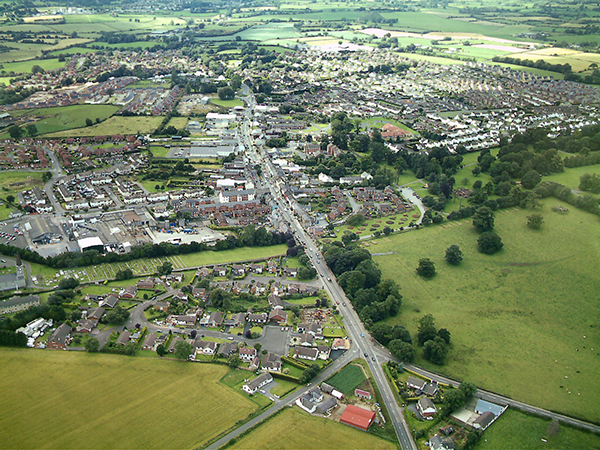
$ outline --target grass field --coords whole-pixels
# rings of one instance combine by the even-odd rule
[[[30,189],[35,186],[42,186],[42,172],[6,171],[4,172],[0,172],[0,183],[2,190],[0,194],[4,197],[9,194],[15,194]],[[3,203],[0,208],[5,209],[5,205]]]
[[[34,65],[37,65],[41,67],[46,71],[60,68],[65,67],[66,61],[59,62],[57,58],[56,59],[34,60],[24,61],[12,63],[4,63],[2,70],[7,72],[24,73],[30,73]]]
[[[99,136],[121,134],[125,135],[150,133],[158,127],[163,119],[161,116],[139,116],[129,117],[117,116],[108,118],[108,119],[98,124],[88,127],[81,128],[73,130],[50,134],[49,137],[68,137],[91,136]]]
[[[210,98],[210,103],[227,108],[232,108],[238,106],[244,106],[244,103],[240,100],[236,98],[237,99],[227,100],[221,100],[217,98]]]
[[[600,164],[595,165],[572,168],[565,169],[565,171],[557,174],[553,174],[549,176],[546,176],[542,179],[549,181],[553,181],[564,185],[572,189],[578,190],[581,176],[585,174],[600,174]],[[587,194],[591,194],[590,192],[584,192]]]
[[[355,449],[396,449],[394,443],[378,438],[372,435],[324,418],[313,417],[295,407],[291,409],[286,409],[273,418],[262,424],[228,448],[233,449],[255,449],[259,450],[268,449],[292,450],[301,449],[342,449],[346,450]]]
[[[91,129],[95,127],[86,127],[86,119],[89,118],[94,121],[98,118],[102,120],[106,119],[114,114],[119,108],[114,106],[106,105],[74,105],[70,106],[49,108],[43,108],[31,110],[24,110],[16,111],[10,114],[24,118],[27,117],[40,119],[35,122],[39,134],[55,133],[68,130],[65,135],[74,135],[83,131]],[[79,128],[76,130],[71,130],[75,128]]]
[[[540,231],[529,230],[524,223],[531,210],[502,211],[496,214],[496,230],[506,244],[501,252],[493,256],[481,254],[476,249],[477,234],[468,220],[396,235],[378,240],[377,252],[390,252],[394,254],[374,257],[385,277],[394,279],[399,283],[403,297],[402,313],[389,323],[404,323],[412,333],[416,333],[416,320],[426,314],[433,314],[439,327],[447,327],[452,334],[453,343],[446,366],[441,367],[430,364],[418,355],[417,363],[478,385],[539,406],[598,421],[600,412],[595,406],[600,399],[600,393],[595,385],[595,375],[600,371],[599,348],[595,345],[600,337],[597,319],[600,310],[597,302],[600,280],[596,268],[600,262],[600,232],[597,218],[553,199],[546,199],[541,210],[545,223]],[[430,257],[436,265],[437,275],[427,282],[415,274],[419,258]],[[443,258],[445,249],[453,244],[459,245],[464,254],[464,261],[457,267],[447,265]],[[551,207],[560,204],[571,210],[566,216],[551,212]],[[535,382],[523,383],[523,374]]]
[[[355,388],[361,384],[365,380],[365,376],[361,367],[355,364],[349,364],[343,368],[343,369],[328,380],[327,383],[333,386],[345,394],[348,395],[353,393]]]
[[[0,426],[3,431],[2,448],[73,449],[168,449],[197,448],[220,432],[227,429],[256,410],[256,405],[218,381],[229,370],[222,366],[185,363],[152,359],[72,352],[0,349]],[[191,413],[194,419],[193,427],[190,421]]]
[[[518,449],[526,450],[549,449],[563,450],[600,448],[600,436],[564,426],[560,426],[560,431],[551,437],[547,433],[550,422],[541,418],[524,414],[514,410],[508,409],[485,433],[484,437],[477,446],[477,450],[491,450]],[[543,443],[542,438],[548,441]]]

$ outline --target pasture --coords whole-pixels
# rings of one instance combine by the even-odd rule
[[[149,449],[169,449],[196,448],[256,410],[256,405],[239,393],[233,391],[218,381],[230,370],[222,366],[186,363],[146,358],[135,358],[112,355],[71,352],[4,349],[0,350],[0,410],[0,426],[3,431],[2,448]],[[190,413],[194,419],[194,426],[190,425]],[[95,394],[100,388],[101,396]]]
[[[57,69],[64,67],[66,63],[66,61],[59,62],[57,58],[56,59],[34,60],[23,61],[10,63],[6,63],[2,64],[2,70],[8,73],[12,72],[17,73],[31,73],[33,66],[38,65],[46,71]]]
[[[153,132],[160,124],[163,119],[161,116],[134,116],[130,117],[118,116],[113,116],[102,122],[91,126],[72,130],[59,132],[50,134],[48,137],[70,137],[93,136],[101,136],[119,134],[127,135],[136,134],[144,134]]]
[[[35,186],[40,186],[43,184],[42,179],[42,172],[11,171],[0,171],[0,185],[2,188],[2,196],[4,197],[9,194],[16,194],[25,190],[28,190]],[[3,204],[1,207],[4,208]]]
[[[34,119],[39,135],[54,133],[65,132],[65,136],[70,136],[82,131],[94,127],[86,127],[86,119],[96,120],[97,119],[104,120],[113,115],[120,107],[108,105],[72,105],[72,106],[45,108],[14,111],[10,113],[14,116],[18,116],[21,120]],[[108,134],[116,134],[114,133],[105,133]]]
[[[294,450],[299,449],[342,449],[346,450],[355,449],[396,449],[396,445],[392,442],[381,439],[370,434],[336,422],[332,420],[312,416],[295,407],[286,409],[267,421],[263,423],[229,447],[231,449],[255,449],[259,450],[268,449]]]
[[[401,288],[403,303],[400,316],[388,320],[390,324],[403,323],[415,337],[418,319],[426,314],[434,315],[438,327],[448,329],[452,335],[452,344],[445,367],[436,366],[424,360],[418,351],[417,364],[539,406],[596,421],[600,420],[600,411],[595,406],[600,398],[600,394],[594,381],[600,370],[599,349],[596,344],[600,336],[600,329],[595,319],[600,311],[597,300],[600,282],[596,268],[600,262],[600,234],[597,217],[551,198],[543,201],[541,211],[546,222],[539,231],[526,228],[526,217],[535,211],[529,210],[497,211],[495,231],[503,238],[504,248],[494,256],[478,253],[476,246],[478,235],[469,219],[399,234],[378,240],[377,252],[390,254],[373,257],[383,271],[383,277],[396,280]],[[417,276],[415,271],[419,258],[430,257],[436,265],[437,275],[429,281]],[[465,257],[460,266],[450,266],[444,260],[444,251],[452,244],[459,245]],[[550,210],[555,204],[569,208],[569,214],[560,215]],[[523,375],[536,382],[523,383]]]
[[[547,449],[585,449],[600,448],[600,436],[562,425],[556,434],[548,433],[548,427],[550,422],[541,418],[524,414],[509,408],[485,433],[485,439],[481,440],[477,446],[477,450],[501,450],[509,448],[528,450]],[[542,441],[544,438],[547,442]]]
[[[365,376],[361,366],[354,364],[348,364],[339,372],[329,379],[326,382],[346,395],[354,394],[354,389],[360,385],[365,380]]]

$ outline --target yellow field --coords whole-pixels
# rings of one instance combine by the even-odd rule
[[[110,355],[47,350],[11,349],[1,348],[0,353],[0,411],[1,449],[183,449],[200,447],[207,441],[246,417],[256,409],[256,404],[218,381],[229,369],[222,366]]]
[[[351,427],[328,419],[311,416],[295,407],[287,409],[248,434],[238,441],[230,448],[237,449],[251,450],[278,449],[282,450],[287,449],[293,450],[298,449],[327,449],[331,450],[338,449],[348,450],[353,449],[397,449],[395,444]]]

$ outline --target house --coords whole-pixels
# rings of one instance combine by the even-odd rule
[[[210,276],[210,270],[206,267],[202,267],[197,270],[196,275],[197,278],[202,278],[200,279],[206,278]]]
[[[239,277],[244,275],[245,273],[245,268],[243,265],[239,265],[235,264],[232,267],[232,275],[235,277]]]
[[[351,426],[360,430],[367,431],[372,424],[376,417],[375,412],[371,411],[352,405],[348,405],[345,409],[340,419],[340,422]]]
[[[239,355],[241,360],[245,362],[252,362],[253,360],[257,355],[257,351],[255,348],[249,347],[244,347],[239,349]]]
[[[227,267],[225,266],[215,266],[213,270],[213,275],[216,277],[225,277],[227,274]]]
[[[298,269],[296,268],[291,268],[287,267],[285,268],[284,269],[284,275],[287,277],[296,277],[297,275]]]
[[[261,365],[263,370],[267,371],[282,372],[282,364],[278,355],[269,352],[262,356]]]
[[[76,330],[77,333],[91,333],[92,330],[96,327],[96,323],[90,320],[85,319],[81,319],[78,323]]]
[[[206,289],[204,288],[193,287],[192,290],[192,295],[196,298],[200,300],[206,301],[208,299],[208,295]]]
[[[242,389],[246,392],[251,395],[255,394],[259,389],[273,381],[273,377],[267,373],[263,373],[251,381],[243,385]]]
[[[306,333],[310,334],[314,336],[321,335],[322,333],[322,326],[318,324],[314,323],[302,323],[298,325],[298,332],[301,333]]]
[[[475,419],[473,423],[473,428],[479,429],[483,431],[487,429],[495,420],[498,417],[490,411],[486,411]]]
[[[422,397],[417,403],[417,409],[423,418],[428,420],[432,420],[434,415],[437,413],[437,409],[431,400],[427,397]]]
[[[307,347],[313,347],[315,338],[312,334],[304,333],[299,336],[298,341],[300,346]]]
[[[479,399],[476,405],[475,410],[478,414],[483,414],[488,411],[493,413],[496,416],[500,416],[504,411],[506,407],[501,406],[481,399]]]
[[[167,302],[156,302],[153,307],[155,308],[153,309],[163,312],[168,312],[169,308],[169,303]]]
[[[117,345],[123,345],[123,346],[129,343],[132,333],[128,331],[123,331],[120,335],[116,342]]]
[[[294,354],[294,358],[299,359],[303,359],[312,361],[316,361],[317,358],[319,354],[319,351],[315,348],[314,348],[297,347]]]
[[[317,406],[317,413],[325,415],[330,413],[337,405],[337,399],[334,397],[330,397],[325,400],[319,404]]]
[[[343,338],[336,338],[333,342],[332,346],[332,350],[345,350],[346,348],[346,340]]]
[[[287,324],[288,314],[287,312],[282,310],[283,309],[274,309],[270,311],[269,316],[269,321],[271,322],[275,322],[281,325],[282,324]]]
[[[213,355],[216,353],[218,345],[216,342],[199,340],[197,339],[194,344],[196,354],[201,353],[205,355]]]
[[[115,307],[119,301],[119,300],[115,295],[109,294],[104,300],[99,303],[99,307],[100,306],[104,308],[111,308],[111,309]]]
[[[196,324],[197,320],[197,315],[193,314],[188,314],[190,315],[172,315],[167,318],[168,321],[175,325],[186,326],[193,326]]]
[[[436,434],[429,441],[429,448],[432,450],[454,450],[455,448],[454,442],[450,439],[443,439]]]
[[[231,318],[233,322],[232,326],[237,327],[243,327],[245,323],[246,319],[246,314],[242,313],[236,313],[238,314],[233,314]]]
[[[320,345],[316,347],[319,353],[318,356],[319,359],[325,360],[329,359],[330,355],[331,349],[329,346],[325,345]]]
[[[248,314],[247,319],[248,322],[253,323],[257,323],[262,324],[266,323],[268,319],[268,315],[265,313],[256,314],[250,313],[252,314]]]
[[[88,315],[87,318],[92,321],[93,321],[97,324],[100,320],[105,312],[104,308],[100,307],[88,311]]]
[[[430,383],[427,383],[427,384],[422,391],[424,394],[430,397],[434,397],[438,391],[439,389],[438,384],[434,382]]]
[[[324,397],[322,391],[318,387],[314,387],[300,397],[296,400],[296,404],[302,409],[303,409],[311,414],[315,412],[319,404],[323,401]]]
[[[218,355],[223,356],[228,356],[238,351],[238,344],[233,342],[228,342],[221,344],[219,347]]]
[[[210,314],[209,321],[208,325],[211,327],[220,327],[223,321],[223,313],[219,311],[215,311]]]
[[[141,349],[144,350],[153,350],[155,344],[157,340],[157,335],[152,333],[152,334],[147,335],[142,345]]]
[[[70,334],[71,332],[71,327],[65,324],[61,324],[52,334],[47,342],[46,347],[52,349],[61,349],[65,350],[70,342],[71,338]]]
[[[188,295],[185,293],[180,289],[173,295],[173,299],[182,302],[188,302]]]
[[[140,280],[136,283],[138,289],[142,289],[149,290],[154,289],[155,283],[154,278],[152,277],[147,277],[146,279]]]
[[[121,291],[120,296],[121,298],[132,299],[137,295],[138,289],[134,284],[133,286],[129,286],[125,288],[125,289]]]
[[[274,294],[270,294],[268,297],[268,301],[271,308],[274,309],[284,309],[284,304],[280,297],[278,295]]]
[[[372,397],[370,392],[359,389],[355,389],[355,391],[354,393],[357,398],[362,399],[370,400]]]
[[[424,380],[410,375],[406,383],[407,387],[415,389],[421,391],[423,391],[428,382]]]
[[[258,274],[262,274],[263,272],[263,265],[261,264],[252,264],[250,267],[250,271],[251,269],[253,273]]]
[[[173,353],[175,350],[175,345],[179,342],[184,340],[179,336],[174,336],[176,337],[173,337],[169,345],[168,350],[169,353]]]

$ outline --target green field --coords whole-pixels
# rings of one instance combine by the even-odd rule
[[[95,127],[86,127],[86,119],[89,118],[94,121],[98,118],[102,120],[106,119],[114,114],[119,108],[114,106],[106,105],[73,105],[64,107],[44,108],[29,110],[19,110],[10,113],[21,118],[33,118],[38,119],[34,122],[38,130],[39,134],[44,134],[60,132],[66,130],[70,130],[62,134],[66,135],[86,135],[84,134],[77,134],[85,130],[89,130]],[[76,128],[78,130],[71,130]]]
[[[353,394],[355,388],[359,386],[365,379],[365,376],[361,367],[355,364],[349,364],[329,379],[328,378],[327,383],[335,387],[346,395]]]
[[[477,232],[473,228],[469,219],[379,239],[377,252],[394,254],[373,257],[381,267],[384,277],[396,280],[401,287],[403,302],[401,314],[388,322],[405,324],[412,333],[416,333],[416,320],[426,314],[433,314],[439,327],[446,327],[452,334],[453,343],[445,367],[436,366],[417,356],[417,363],[431,369],[474,382],[479,386],[540,406],[596,421],[600,420],[600,410],[594,406],[600,399],[595,379],[600,370],[597,344],[600,334],[596,318],[599,312],[597,294],[600,290],[600,280],[596,268],[600,262],[600,232],[598,218],[553,199],[546,199],[541,210],[545,223],[540,231],[531,230],[524,225],[531,210],[500,211],[496,215],[496,230],[504,242],[504,250],[493,256],[481,254],[476,249]],[[427,282],[415,274],[419,258],[430,257],[436,265],[437,275]],[[459,245],[464,254],[464,261],[457,267],[447,265],[443,258],[445,249],[453,244]],[[564,205],[571,211],[566,216],[551,212],[553,205]],[[523,383],[523,375],[536,382]]]
[[[596,165],[586,166],[565,169],[565,172],[550,175],[543,178],[544,180],[553,181],[564,185],[572,189],[578,190],[581,176],[585,174],[600,174],[600,164]],[[585,194],[592,194],[589,192],[581,192]]]
[[[121,134],[125,135],[150,133],[158,127],[163,119],[161,116],[134,116],[132,117],[114,116],[98,124],[73,130],[50,134],[49,137],[68,137],[91,136],[99,136]]]
[[[355,449],[396,449],[396,444],[331,420],[311,416],[295,407],[291,409],[287,408],[276,416],[262,424],[227,448],[236,449],[256,450],[271,449],[289,450],[306,449],[342,449],[346,450]]]
[[[230,370],[223,366],[187,363],[110,355],[73,352],[0,349],[0,426],[3,431],[2,448],[71,449],[171,449],[196,448],[256,410],[256,404],[218,381]]]
[[[42,172],[7,171],[2,171],[0,174],[0,184],[2,188],[0,195],[5,198],[9,194],[16,194],[23,191],[28,190],[35,186],[42,186]],[[5,209],[5,205],[3,203],[0,208]]]
[[[476,450],[493,450],[516,449],[529,450],[546,449],[563,450],[600,448],[600,436],[561,425],[560,430],[556,434],[548,435],[548,427],[550,422],[541,418],[524,414],[510,408],[485,432],[484,437],[477,446]],[[541,440],[546,439],[547,443]]]
[[[42,60],[34,60],[24,61],[12,63],[2,63],[3,68],[1,69],[7,72],[24,73],[30,73],[34,65],[37,65],[41,67],[46,71],[60,68],[65,67],[66,61],[61,62],[56,59],[46,59]]]
[[[210,98],[210,103],[227,108],[232,108],[238,106],[243,106],[244,104],[241,100],[237,99],[227,100],[221,100],[217,98]]]

